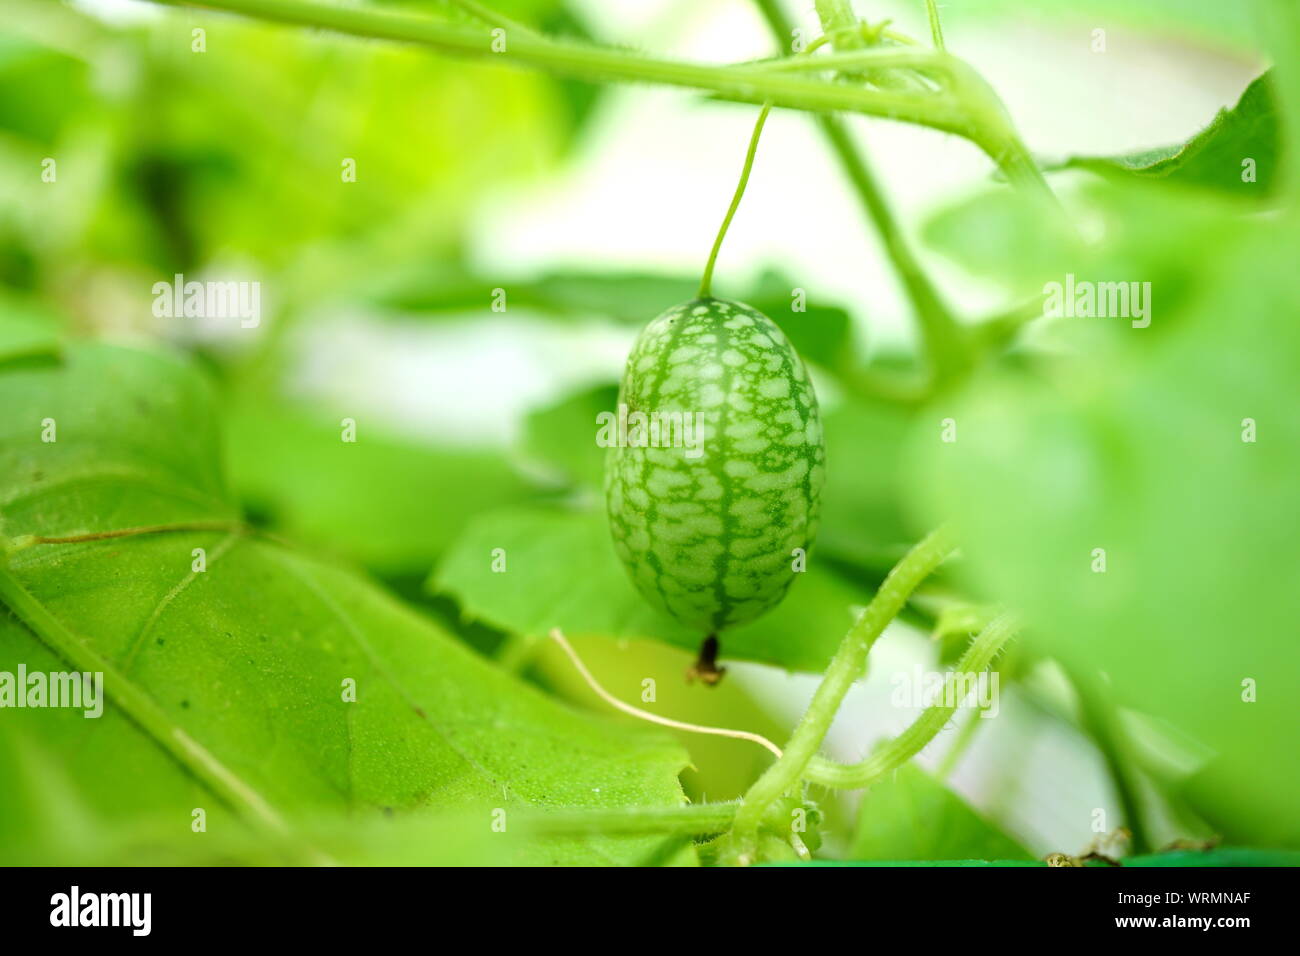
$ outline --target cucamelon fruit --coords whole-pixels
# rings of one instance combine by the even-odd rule
[[[706,297],[672,307],[646,325],[633,345],[619,389],[620,410],[633,422],[637,413],[666,422],[702,420],[700,448],[670,447],[664,427],[655,448],[646,429],[629,428],[626,440],[611,444],[606,463],[606,501],[615,548],[640,593],[652,604],[709,638],[700,663],[710,670],[718,632],[754,619],[779,604],[794,580],[797,549],[809,550],[817,531],[825,452],[817,399],[803,362],[776,323],[759,311],[739,302]]]

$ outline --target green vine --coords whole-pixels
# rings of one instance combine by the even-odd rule
[[[1021,142],[995,93],[971,67],[941,51],[909,51],[911,68],[947,76],[949,82],[938,90],[900,92],[794,75],[785,67],[791,59],[723,65],[704,65],[645,56],[629,50],[545,37],[529,29],[494,28],[505,31],[504,45],[494,49],[494,38],[483,29],[371,7],[357,7],[302,0],[153,0],[164,5],[211,8],[276,22],[327,29],[346,34],[419,44],[449,55],[486,59],[535,68],[597,82],[632,82],[670,85],[706,91],[721,99],[816,112],[846,111],[910,122],[963,136],[984,149],[1014,185],[1042,195],[1051,195],[1044,179]],[[879,66],[899,66],[902,51],[882,50]]]
[[[808,781],[839,789],[858,789],[868,787],[904,765],[934,739],[956,713],[956,704],[937,703],[927,708],[905,731],[863,761],[850,765],[839,764],[814,756],[809,762],[804,775]],[[945,679],[943,700],[947,700],[958,674],[977,674],[986,670],[1017,631],[1017,621],[1009,614],[1002,614],[981,632]]]
[[[954,543],[948,528],[940,528],[926,537],[904,556],[884,580],[872,601],[844,637],[807,709],[780,758],[749,788],[737,813],[724,860],[745,866],[758,860],[758,829],[769,806],[784,795],[797,788],[851,686],[863,675],[870,649],[889,623],[897,616],[914,590],[953,551]]]

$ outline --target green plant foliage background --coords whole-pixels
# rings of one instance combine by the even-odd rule
[[[604,451],[593,444],[595,414],[613,408],[616,372],[578,382],[527,410],[509,446],[466,447],[366,421],[358,443],[340,443],[338,408],[297,388],[303,336],[320,316],[345,311],[368,327],[479,328],[496,285],[472,256],[474,218],[486,200],[566,171],[604,103],[602,90],[577,82],[229,17],[206,19],[208,53],[191,55],[189,10],[118,24],[65,4],[13,0],[0,34],[0,528],[0,672],[109,669],[108,709],[98,721],[69,710],[0,710],[0,863],[694,864],[701,859],[688,837],[545,831],[540,812],[660,810],[739,797],[770,761],[750,743],[646,727],[602,703],[545,635],[560,626],[607,686],[650,709],[700,724],[751,729],[781,741],[793,718],[736,680],[712,692],[681,680],[700,640],[638,598],[614,556],[600,502]],[[1137,738],[1117,758],[1140,783],[1138,804],[1175,834],[1270,849],[1300,847],[1300,714],[1290,700],[1300,676],[1296,474],[1300,474],[1300,291],[1296,284],[1300,48],[1280,3],[1035,2],[1035,20],[1225,46],[1275,64],[1195,138],[1134,155],[1073,157],[1054,173],[1062,210],[1027,203],[993,181],[930,215],[920,230],[925,263],[945,262],[1002,294],[998,317],[958,308],[982,344],[969,374],[928,395],[898,387],[922,379],[923,357],[874,347],[871,303],[828,301],[811,289],[806,312],[791,311],[791,268],[776,263],[735,294],[778,320],[811,368],[824,397],[828,471],[821,536],[808,569],[774,613],[723,636],[723,660],[768,666],[764,687],[821,671],[891,565],[932,525],[953,521],[962,551],[907,607],[907,621],[942,632],[945,665],[998,604],[1024,614],[1024,638],[1000,664],[1003,679],[1088,739],[1068,682],[1098,682]],[[1026,861],[1044,854],[934,776],[909,765],[853,803],[824,799],[828,856],[858,862]],[[628,332],[695,291],[696,277],[595,263],[511,277],[511,310],[566,335]],[[275,290],[258,335],[232,345],[150,315],[154,281],[244,271]],[[1044,284],[1065,278],[1151,283],[1152,323],[1041,317]],[[1026,5],[984,0],[943,7],[950,38],[1020,19]],[[548,32],[586,36],[581,6],[549,0],[493,5]],[[21,548],[24,535],[81,536],[137,526],[197,523],[207,528]],[[406,3],[415,12],[463,19],[450,2]],[[58,188],[34,180],[45,156],[59,157]],[[341,156],[356,160],[359,181],[335,191]],[[1066,676],[1059,694],[1031,682],[1053,666]],[[1195,865],[1196,854],[1171,854],[1140,865]],[[1293,860],[1224,850],[1228,863]],[[920,6],[858,3],[865,17]],[[1257,182],[1242,181],[1242,157],[1257,161]],[[40,440],[44,420],[57,421],[58,442]]]
[[[488,665],[437,627],[345,568],[239,531],[167,533],[69,545],[39,545],[11,558],[8,570],[30,595],[77,635],[89,663],[102,658],[162,709],[169,724],[198,742],[257,798],[289,816],[334,809],[362,816],[387,811],[475,808],[489,834],[492,809],[499,808],[672,805],[682,799],[676,777],[686,758],[673,744],[641,730],[622,730],[570,712]],[[6,428],[3,437],[7,535],[48,534],[228,519],[236,513],[217,469],[212,397],[191,369],[175,361],[113,348],[77,346],[54,361],[0,373]],[[194,780],[195,761],[177,758],[153,727],[141,726],[129,700],[119,696],[103,720],[87,720],[76,710],[27,711],[12,726],[24,751],[61,755],[73,798],[104,817],[167,814],[177,823],[218,798]],[[641,841],[601,840],[530,847],[536,862],[632,862],[649,848]],[[57,670],[58,663],[36,635],[9,619],[3,631],[3,670]],[[39,414],[62,423],[60,441],[42,444],[10,429]],[[194,547],[206,549],[207,570],[178,574]],[[23,818],[7,812],[6,823],[23,833]],[[355,704],[343,699],[347,680],[356,684]]]

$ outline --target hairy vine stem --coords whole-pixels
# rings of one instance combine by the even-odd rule
[[[737,811],[728,849],[729,861],[745,865],[757,860],[759,826],[769,806],[789,791],[797,788],[850,688],[863,675],[870,649],[885,628],[899,613],[915,588],[942,563],[954,548],[953,536],[947,527],[941,527],[927,536],[905,555],[884,580],[872,601],[844,637],[805,713],[794,731],[781,757],[750,787]]]
[[[164,5],[208,8],[272,21],[331,30],[346,34],[420,44],[450,55],[497,60],[597,82],[645,82],[699,89],[723,99],[819,112],[849,111],[920,124],[966,137],[985,150],[1014,185],[1039,193],[1051,193],[1007,118],[1000,101],[978,74],[960,61],[936,50],[928,53],[930,68],[952,75],[952,87],[944,91],[900,92],[790,75],[755,64],[706,65],[649,57],[627,50],[551,38],[526,30],[504,28],[500,44],[483,27],[463,26],[428,17],[414,16],[373,7],[343,6],[309,0],[153,0]]]
[[[948,703],[959,674],[977,674],[986,670],[1019,628],[1015,616],[1005,612],[983,629],[945,679],[943,698],[923,711],[913,724],[883,747],[857,764],[843,765],[814,756],[808,763],[804,776],[806,780],[833,788],[854,789],[868,787],[905,764],[933,740],[955,714],[958,702]]]

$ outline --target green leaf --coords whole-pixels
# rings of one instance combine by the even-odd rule
[[[1151,282],[1160,315],[1147,336],[1128,340],[1130,345],[1149,344],[1170,329],[1206,292],[1218,273],[1205,267],[1205,255],[1214,246],[1232,247],[1249,232],[1249,220],[1242,216],[1257,210],[1224,193],[1158,189],[1144,180],[1094,182],[1071,199],[1071,216],[1045,216],[1043,208],[1005,189],[987,191],[938,213],[925,228],[926,239],[933,247],[972,274],[1002,284],[1023,309],[1026,302],[1045,312],[1049,283],[1064,284],[1071,275],[1076,282]],[[1122,319],[1108,322],[1041,317],[1027,330],[1042,334],[1048,349],[1035,342],[1038,351],[1091,347],[1067,341],[1069,336],[1106,338],[1129,327]],[[1074,223],[1086,220],[1092,234],[1086,242]],[[1057,332],[1065,332],[1066,342],[1052,341]]]
[[[0,362],[20,361],[28,359],[51,358],[57,355],[59,348],[59,332],[56,320],[40,307],[22,300],[10,301],[6,296],[0,299]]]
[[[108,705],[98,720],[68,708],[6,710],[0,731],[26,771],[16,785],[7,783],[2,827],[49,838],[74,821],[123,829],[163,820],[171,841],[193,841],[191,810],[208,810],[208,833],[227,835],[237,827],[291,842],[312,860],[329,848],[307,847],[295,824],[329,818],[461,812],[491,834],[492,810],[676,806],[684,753],[660,735],[576,714],[488,664],[434,625],[346,568],[243,531],[219,472],[212,395],[191,368],[168,357],[95,345],[69,348],[63,363],[0,371],[0,504],[13,548],[0,572],[0,594],[18,617],[0,616],[0,671],[103,671]],[[506,853],[516,862],[636,862],[662,842],[644,837],[526,840],[515,834]],[[24,535],[57,536],[199,521],[232,521],[231,530],[177,531],[21,548]],[[58,423],[57,442],[40,441],[40,422],[48,416]],[[206,569],[194,569],[194,548],[206,549]],[[343,700],[348,680],[355,680],[356,702]]]
[[[76,113],[90,105],[90,70],[87,63],[64,51],[56,52],[32,42],[15,32],[0,38],[0,128],[14,137],[48,148],[56,143],[59,135]],[[82,29],[81,17],[71,12],[62,18],[62,26]]]
[[[1047,220],[1039,207],[1027,197],[1004,188],[982,192],[938,212],[924,225],[923,236],[927,244],[974,276],[992,279],[1008,287],[1017,300],[1040,294],[1044,280],[1059,278],[1071,267],[1085,261],[1086,249],[1065,217]]]
[[[11,727],[0,735],[0,777],[10,783],[0,794],[0,857],[6,865],[140,865],[151,866],[300,865],[328,861],[349,865],[424,866],[506,865],[517,861],[520,841],[483,827],[471,812],[445,813],[310,817],[295,821],[292,834],[268,834],[245,827],[219,805],[207,805],[207,795],[196,789],[194,802],[207,810],[206,830],[196,833],[168,807],[154,814],[142,808],[119,813],[93,805],[86,788],[74,782],[52,746]],[[527,822],[517,815],[510,821],[521,835]]]
[[[584,488],[589,492],[599,492],[603,485],[606,449],[597,444],[598,415],[603,412],[616,412],[618,402],[618,386],[612,383],[573,393],[548,406],[532,411],[525,419],[522,453],[527,461],[541,466],[557,480],[567,485]]]
[[[59,188],[13,189],[15,231],[46,268],[78,255],[121,269],[172,272],[248,270],[297,306],[397,258],[432,259],[453,251],[484,187],[535,176],[567,148],[580,112],[552,78],[474,64],[451,64],[399,45],[362,43],[223,16],[205,25],[208,52],[177,61],[172,52],[190,45],[186,15],[166,11],[144,23],[107,27],[94,14],[50,13],[64,4],[24,3],[12,11],[15,28],[0,46],[0,123],[30,155],[15,170],[48,155],[59,159]],[[99,82],[98,63],[130,62],[122,83]],[[241,129],[237,144],[220,130]],[[149,118],[147,132],[136,129],[141,115]]]
[[[574,510],[534,508],[494,512],[475,519],[431,576],[430,589],[456,598],[466,616],[532,638],[542,638],[555,626],[569,635],[656,639],[694,651],[704,637],[651,608],[633,587],[614,552],[606,517],[601,509]],[[820,565],[814,555],[782,604],[764,617],[721,634],[722,657],[760,661],[794,670],[823,671],[852,619],[852,608],[866,604],[871,596]],[[492,570],[498,548],[503,552],[505,571]]]
[[[1017,842],[992,823],[981,816],[953,791],[913,763],[900,768],[891,778],[870,787],[860,803],[858,825],[849,852],[854,860],[1030,860],[1034,857]]]
[[[780,272],[765,271],[756,286],[744,301],[777,322],[803,359],[816,364],[833,373],[854,369],[859,361],[853,335],[852,320],[845,309],[809,298],[806,291]],[[796,288],[801,294],[797,303],[795,297]],[[796,303],[800,310],[795,312]]]
[[[488,316],[494,288],[504,288],[509,309],[529,309],[552,317],[585,319],[604,317],[625,324],[642,325],[670,306],[694,297],[699,282],[696,278],[637,272],[600,272],[558,271],[545,273],[536,278],[514,281],[485,277],[460,266],[446,266],[431,271],[427,263],[419,262],[394,269],[366,281],[360,293],[376,304],[405,313],[421,313],[426,315],[476,313]]]
[[[949,446],[918,432],[915,448],[917,496],[929,518],[951,517],[957,524],[972,582],[983,594],[1025,609],[1030,624],[1025,640],[1077,670],[1103,670],[1120,704],[1159,717],[1214,752],[1193,787],[1196,805],[1229,840],[1300,844],[1300,767],[1293,757],[1300,716],[1286,690],[1300,666],[1292,622],[1300,618],[1300,545],[1295,526],[1295,476],[1300,470],[1300,423],[1295,414],[1294,383],[1300,379],[1300,293],[1292,280],[1295,224],[1207,217],[1204,230],[1189,232],[1174,218],[1160,223],[1175,239],[1144,258],[1133,250],[1119,277],[1151,280],[1155,304],[1150,329],[1133,329],[1121,319],[1080,320],[1068,340],[1074,357],[1049,367],[1002,371],[979,382],[955,412],[960,438]],[[1188,272],[1201,276],[1194,298],[1180,287]],[[1105,549],[1105,572],[1096,571],[1097,549]],[[1259,433],[1247,442],[1249,418]]]
[[[1105,175],[1159,180],[1182,186],[1214,189],[1246,197],[1261,198],[1274,192],[1278,184],[1279,117],[1271,70],[1255,79],[1247,88],[1234,108],[1221,110],[1207,127],[1187,142],[1113,157],[1074,157],[1060,165],[1065,168],[1085,168]],[[1254,180],[1244,181],[1244,164],[1248,161],[1253,165]]]
[[[396,313],[461,316],[468,312],[488,316],[494,287],[504,288],[509,309],[529,309],[554,318],[577,319],[605,318],[632,326],[642,326],[669,307],[696,297],[699,277],[632,271],[593,271],[559,270],[516,281],[485,277],[462,265],[445,263],[433,269],[424,261],[367,272],[354,294]],[[768,270],[751,288],[738,290],[739,298],[776,320],[804,358],[836,373],[856,361],[851,318],[845,309],[802,295],[798,304],[802,311],[794,311],[797,282],[779,272]]]
[[[363,563],[382,577],[421,576],[461,530],[471,514],[502,505],[525,501],[532,495],[527,484],[498,451],[440,447],[397,436],[365,420],[357,422],[355,443],[342,441],[341,418],[321,409],[287,408],[281,399],[245,397],[237,400],[226,416],[226,456],[239,497],[272,529]]]

